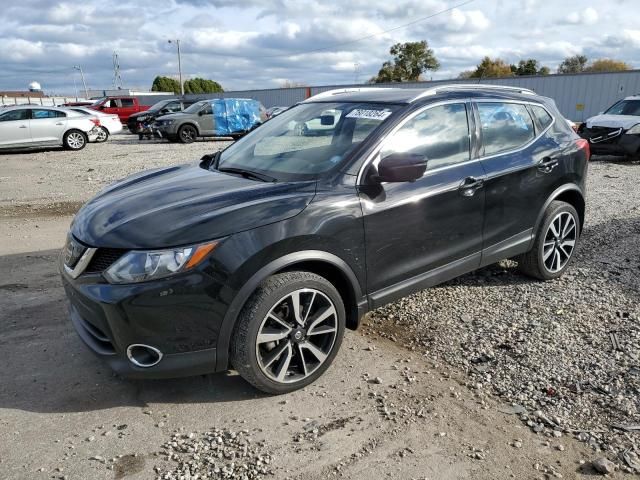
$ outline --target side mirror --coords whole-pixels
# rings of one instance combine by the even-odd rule
[[[321,121],[321,125],[324,126],[333,126],[335,122],[335,117],[332,115],[321,115],[320,119]]]
[[[399,152],[387,156],[381,159],[378,166],[378,174],[376,179],[380,182],[389,182],[393,183],[406,182],[411,182],[415,181],[423,176],[427,167],[427,160],[425,156],[419,154],[404,152]]]
[[[198,113],[198,116],[202,116],[205,115],[206,112],[204,110],[200,110]]]
[[[171,112],[168,109],[164,108],[160,110],[159,113],[163,115],[169,113]]]

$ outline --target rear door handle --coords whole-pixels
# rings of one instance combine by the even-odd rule
[[[61,126],[65,124],[62,122],[57,122],[56,125]]]
[[[17,128],[19,128],[24,129],[22,128],[27,128],[27,126],[26,125],[22,125]]]
[[[558,166],[559,162],[557,158],[548,157],[544,157],[538,164],[538,169],[544,173],[548,173],[552,171],[554,168]]]
[[[476,191],[484,186],[484,180],[474,177],[466,177],[462,183],[459,188],[460,191],[463,196],[467,196],[469,197],[475,195]]]

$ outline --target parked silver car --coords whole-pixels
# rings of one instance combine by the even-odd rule
[[[0,149],[14,148],[30,148],[48,146],[63,146],[70,150],[79,150],[85,147],[88,141],[95,141],[100,133],[99,122],[96,118],[86,116],[63,108],[38,106],[17,106],[4,109],[0,112]]]

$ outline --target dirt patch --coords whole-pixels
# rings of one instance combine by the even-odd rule
[[[7,205],[0,207],[0,217],[17,218],[31,218],[54,217],[62,217],[75,214],[85,202],[83,201],[63,201],[46,204],[27,204]]]

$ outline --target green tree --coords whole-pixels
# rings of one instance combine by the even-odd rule
[[[632,69],[626,62],[612,59],[597,59],[583,71],[588,72],[605,72],[624,71]]]
[[[565,58],[558,68],[558,74],[566,74],[579,73],[584,72],[587,66],[588,60],[586,56],[582,55],[577,55]]]
[[[185,93],[191,93],[195,94],[206,93],[218,93],[224,91],[221,85],[217,82],[209,79],[205,79],[198,77],[191,79],[184,82],[184,89]]]
[[[548,67],[540,67],[538,60],[534,59],[528,59],[526,60],[520,60],[518,65],[511,65],[511,70],[513,74],[517,76],[534,75],[548,75],[550,71],[549,71]]]
[[[180,86],[179,81],[169,77],[163,76],[156,76],[152,84],[152,91],[163,92],[172,92],[175,94],[180,94]]]
[[[510,65],[500,58],[492,59],[488,56],[483,58],[469,78],[490,78],[514,76]]]
[[[433,50],[429,48],[427,41],[422,41],[416,42],[397,43],[390,48],[389,53],[393,56],[393,60],[384,62],[378,74],[369,81],[371,83],[418,81],[423,73],[430,70],[434,71],[438,69],[440,65],[434,54]]]

